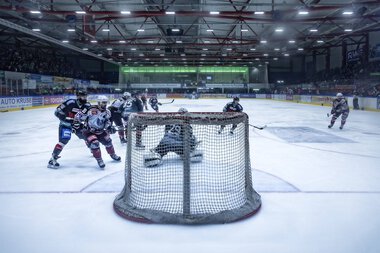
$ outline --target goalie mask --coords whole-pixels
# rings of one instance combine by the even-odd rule
[[[105,110],[108,104],[108,97],[107,97],[103,95],[100,96],[99,95],[97,100],[99,108],[103,109],[104,110]]]

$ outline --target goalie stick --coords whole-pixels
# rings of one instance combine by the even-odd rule
[[[166,104],[170,104],[174,102],[176,100],[174,99],[173,98],[171,102],[157,103],[160,105]]]
[[[250,124],[248,125],[250,126],[257,129],[262,130],[268,126],[266,125],[265,125],[261,127]]]

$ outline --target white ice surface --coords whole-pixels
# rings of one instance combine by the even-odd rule
[[[62,167],[58,170],[47,169],[46,164],[57,141],[57,120],[53,114],[54,108],[0,113],[0,253],[44,253],[163,252],[167,253],[188,252],[279,252],[283,253],[306,252],[332,252],[337,253],[380,252],[380,151],[380,112],[351,111],[344,130],[338,130],[339,122],[331,129],[326,128],[329,122],[326,114],[331,108],[275,101],[241,99],[241,103],[250,117],[250,123],[257,126],[268,125],[264,130],[250,129],[250,148],[254,187],[262,195],[262,208],[255,216],[240,222],[222,225],[187,226],[139,224],[122,219],[112,209],[113,200],[123,185],[123,163],[113,162],[102,149],[107,168],[103,171],[98,169],[96,162],[80,140],[74,136],[65,148],[59,161]],[[174,111],[184,106],[191,111],[220,111],[229,100],[184,100],[176,99],[174,103],[160,107],[161,111]],[[334,138],[311,143],[308,137],[321,132],[349,140],[345,142],[333,142]],[[114,135],[115,150],[124,158],[124,148]],[[294,129],[311,128],[310,133],[296,137]],[[289,142],[290,135],[297,139]]]

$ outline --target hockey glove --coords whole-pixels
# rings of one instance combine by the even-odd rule
[[[72,126],[73,129],[77,129],[81,128],[81,123],[77,121],[74,121],[72,125]]]
[[[74,121],[72,125],[72,133],[76,133],[82,126],[82,124],[80,122],[76,121]]]
[[[115,134],[117,131],[115,127],[114,126],[110,126],[107,130],[109,133],[110,134]]]
[[[161,106],[162,106],[162,103],[156,103]]]
[[[335,114],[335,110],[331,110],[331,114]]]

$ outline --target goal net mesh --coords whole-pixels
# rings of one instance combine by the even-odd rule
[[[118,214],[128,219],[143,222],[185,224],[227,223],[245,218],[255,213],[260,207],[261,203],[260,196],[252,187],[251,169],[250,165],[248,117],[245,113],[142,113],[131,115],[127,128],[128,142],[125,163],[125,186],[114,202],[114,208]]]

